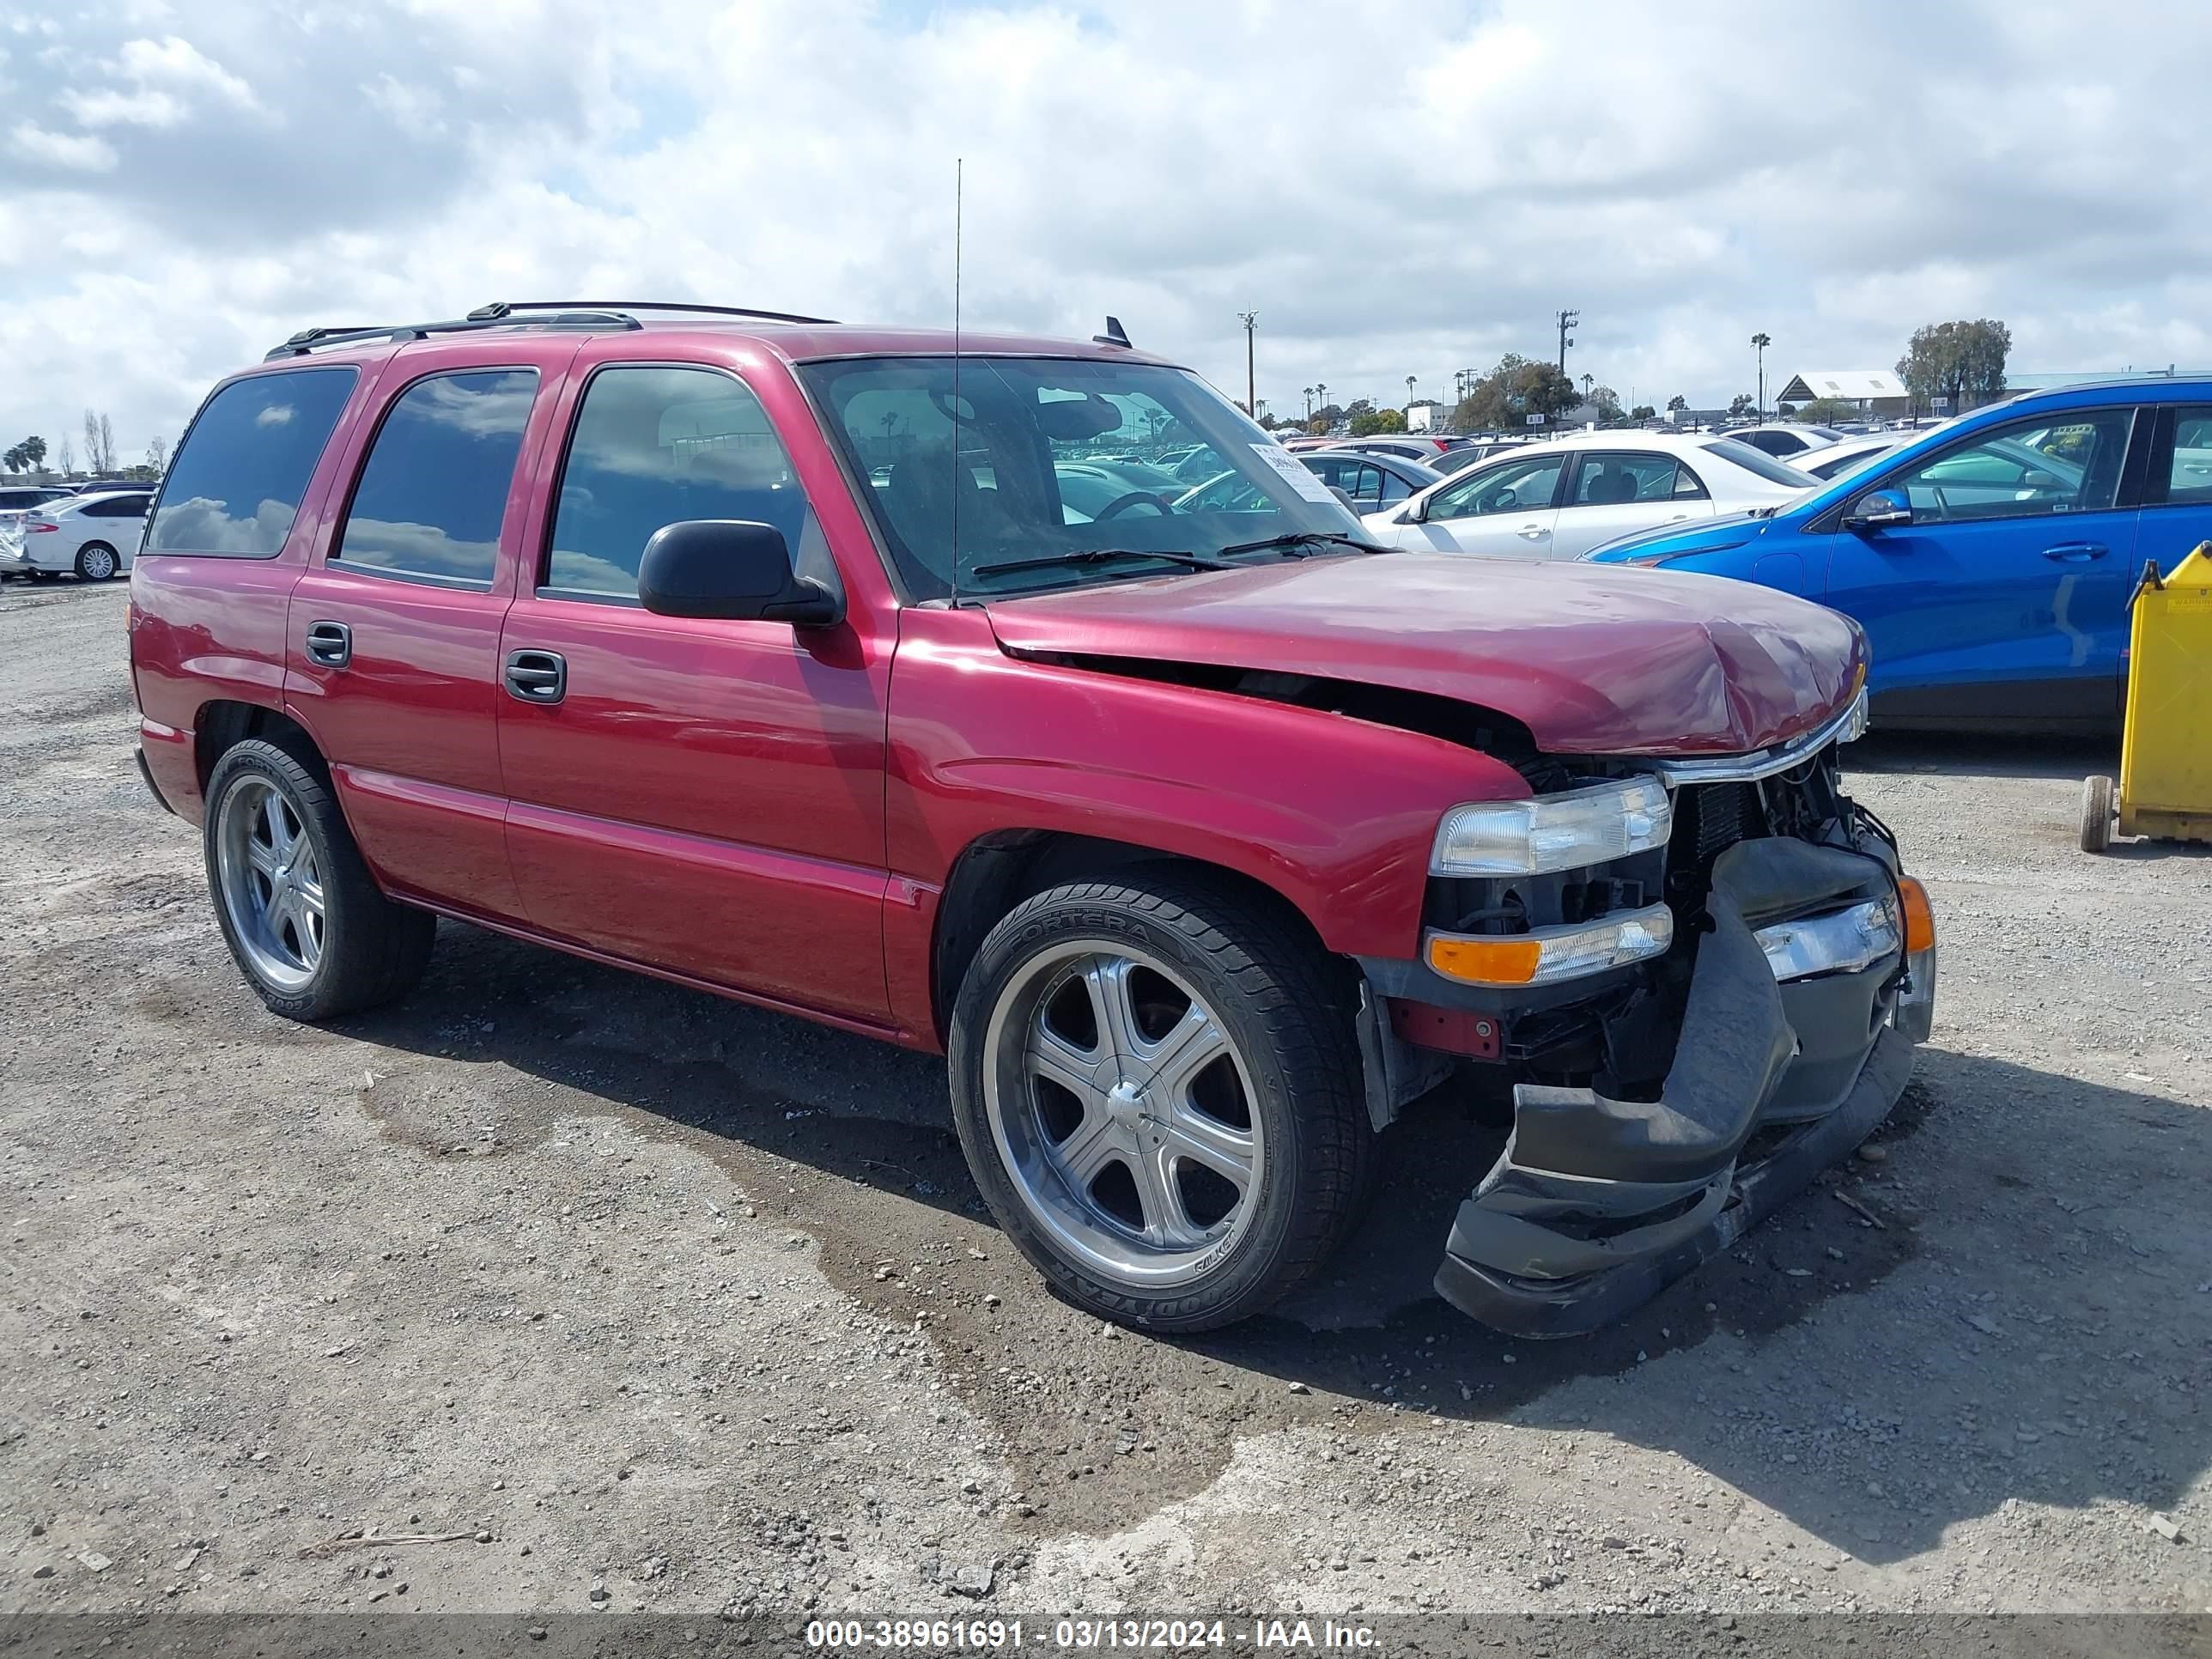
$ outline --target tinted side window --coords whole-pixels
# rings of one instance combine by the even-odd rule
[[[703,368],[618,366],[601,369],[589,382],[576,419],[562,478],[544,580],[551,589],[634,598],[641,551],[653,533],[668,524],[699,519],[742,520],[772,525],[799,555],[809,514],[805,494],[765,411],[750,390],[732,376]]]
[[[1940,522],[2027,517],[2106,509],[2114,505],[2133,412],[2125,409],[2105,409],[2032,416],[1995,428],[1945,451],[1905,475],[1886,480],[1886,487],[1905,491],[1918,521]]]
[[[226,386],[203,408],[169,468],[145,544],[145,551],[252,557],[273,557],[282,548],[317,462],[353,389],[356,371],[349,366],[330,367],[253,375]]]
[[[396,573],[489,584],[494,574],[506,503],[538,380],[535,370],[488,370],[432,376],[411,385],[392,405],[368,453],[332,559]]]
[[[140,518],[144,515],[149,498],[142,496],[123,496],[89,503],[83,508],[82,516],[88,518]]]
[[[1660,454],[1599,452],[1585,455],[1577,471],[1569,506],[1615,505],[1671,500],[1680,495],[1703,494],[1693,477],[1687,490],[1680,488],[1682,471],[1674,458]]]
[[[2165,499],[2168,504],[2212,504],[2212,406],[2183,406],[2175,411],[2173,447]]]

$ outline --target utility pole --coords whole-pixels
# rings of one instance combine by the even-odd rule
[[[1763,358],[1764,349],[1771,343],[1771,336],[1762,331],[1753,335],[1750,341],[1757,351],[1758,374],[1758,392],[1756,413],[1760,422],[1764,421],[1764,380]]]
[[[1254,338],[1257,312],[1244,312],[1237,313],[1247,337],[1248,378],[1248,395],[1246,407],[1248,416],[1255,416],[1256,403],[1254,374]]]
[[[1558,364],[1560,374],[1565,375],[1565,353],[1573,343],[1569,337],[1578,324],[1579,310],[1562,309],[1556,314],[1559,343]]]

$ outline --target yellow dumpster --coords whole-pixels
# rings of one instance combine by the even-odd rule
[[[2212,541],[2191,552],[2169,576],[2161,579],[2155,562],[2148,563],[2133,599],[2131,646],[2117,808],[2118,831],[2125,836],[2212,842]],[[2085,781],[2079,843],[2086,852],[2104,852],[2114,831],[2115,788],[2111,777],[2093,775]]]

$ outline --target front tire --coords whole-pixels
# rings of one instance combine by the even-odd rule
[[[241,971],[270,1011],[294,1019],[318,1022],[395,1000],[414,986],[428,965],[436,921],[426,912],[388,900],[375,886],[337,806],[319,757],[306,745],[248,738],[222,753],[209,781],[204,842],[207,874],[219,926]]]
[[[81,548],[76,558],[76,573],[80,580],[88,582],[102,582],[111,580],[121,571],[120,558],[115,549],[102,542],[90,542]]]
[[[985,938],[956,1001],[950,1048],[954,1118],[968,1162],[986,1201],[1011,1240],[1064,1297],[1097,1316],[1157,1332],[1195,1332],[1228,1325],[1261,1311],[1294,1287],[1336,1248],[1356,1218],[1373,1152],[1345,975],[1312,939],[1273,908],[1168,871],[1136,870],[1121,881],[1058,886],[1018,906]]]

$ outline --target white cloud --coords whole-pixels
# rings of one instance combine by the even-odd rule
[[[2212,225],[2197,212],[2212,167],[2190,124],[2212,14],[2111,8],[2082,31],[2077,0],[1999,0],[1897,10],[1443,2],[1390,21],[1347,0],[1121,0],[1113,7],[925,4],[922,0],[640,0],[617,12],[580,0],[386,0],[337,12],[252,3],[29,0],[22,40],[88,35],[125,42],[43,70],[6,65],[15,165],[0,187],[0,226],[64,225],[82,254],[45,262],[5,252],[12,303],[0,320],[0,433],[58,430],[88,400],[112,408],[127,451],[176,430],[209,381],[304,325],[456,313],[489,299],[652,292],[896,322],[950,320],[952,161],[966,157],[966,320],[1087,337],[1114,311],[1138,339],[1242,392],[1241,309],[1259,310],[1259,392],[1283,411],[1317,381],[1338,398],[1448,394],[1454,369],[1554,351],[1553,311],[1583,312],[1569,366],[1647,401],[1721,402],[1753,384],[1752,332],[1772,334],[1767,371],[1891,364],[1915,325],[1954,315],[2005,317],[2021,370],[2208,359]]]
[[[30,122],[18,122],[9,134],[14,157],[35,167],[53,167],[76,172],[98,173],[113,170],[118,157],[112,147],[96,137],[72,135],[46,130]]]

